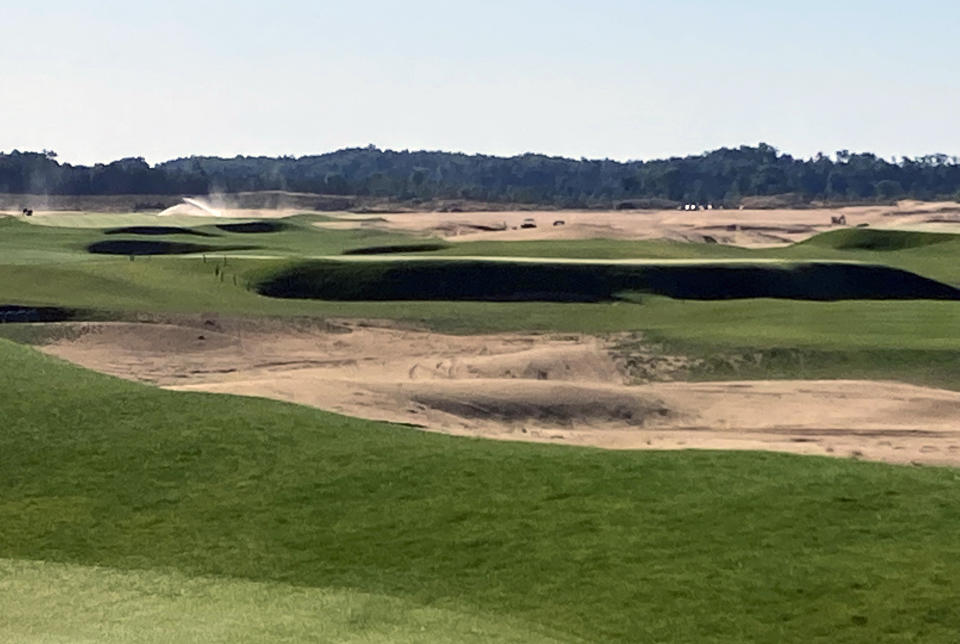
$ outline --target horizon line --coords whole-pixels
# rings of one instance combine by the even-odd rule
[[[373,143],[365,145],[347,146],[328,151],[298,155],[288,154],[237,154],[233,155],[195,154],[174,157],[159,161],[149,162],[142,156],[125,156],[106,161],[72,163],[61,159],[55,150],[44,148],[37,150],[22,150],[15,147],[8,152],[0,149],[0,155],[27,154],[42,154],[59,164],[77,167],[93,167],[128,160],[141,160],[152,168],[171,162],[188,159],[221,159],[225,160],[241,158],[252,159],[293,160],[326,156],[349,151],[376,151],[382,153],[405,154],[444,154],[471,157],[484,157],[493,159],[510,160],[533,156],[551,159],[578,162],[610,162],[623,165],[652,163],[706,156],[719,151],[747,149],[760,150],[765,147],[773,150],[778,158],[787,157],[801,161],[813,161],[821,157],[838,163],[840,154],[855,156],[870,155],[885,162],[897,164],[905,160],[943,158],[955,165],[960,164],[960,155],[936,152],[914,156],[900,155],[883,156],[873,152],[842,149],[831,152],[820,151],[816,154],[805,156],[794,155],[776,146],[762,141],[754,144],[725,145],[690,154],[665,156],[644,159],[640,158],[619,159],[608,157],[577,157],[528,151],[511,155],[438,149],[382,148]]]

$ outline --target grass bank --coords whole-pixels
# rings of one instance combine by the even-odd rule
[[[835,642],[908,639],[951,643],[960,629],[953,599],[960,593],[960,506],[956,471],[771,454],[695,452],[618,452],[455,439],[259,399],[165,392],[85,371],[1,341],[0,404],[5,420],[0,439],[0,557],[195,576],[211,576],[391,597],[401,605],[504,619],[522,632],[592,641],[808,641],[826,637]],[[192,607],[199,614],[218,611],[215,590]],[[95,596],[110,587],[91,579]]]

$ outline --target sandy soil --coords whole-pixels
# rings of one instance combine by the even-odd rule
[[[770,247],[795,243],[836,227],[830,218],[844,215],[848,226],[866,225],[870,227],[960,233],[960,203],[903,200],[892,206],[862,206],[846,208],[682,211],[676,210],[641,211],[489,211],[452,213],[444,212],[408,212],[365,214],[323,212],[331,221],[317,222],[316,226],[328,229],[367,229],[411,233],[442,238],[448,241],[586,239],[601,238],[634,240],[645,239],[665,239],[755,247]],[[210,203],[224,218],[245,220],[286,217],[306,210],[283,208],[239,209],[216,201]],[[210,218],[209,212],[187,203],[180,203],[156,215],[181,224],[193,216]],[[44,223],[45,218],[64,226],[64,216],[79,213],[37,210],[31,223]],[[533,219],[535,228],[521,228],[526,219]]]
[[[960,465],[960,393],[885,382],[850,381],[664,382],[630,386],[607,340],[577,335],[529,335],[453,336],[351,322],[262,322],[211,319],[158,323],[70,323],[57,325],[63,338],[42,348],[47,352],[96,370],[173,389],[259,396],[305,404],[358,417],[401,422],[448,434],[629,449],[758,449],[919,464]],[[656,371],[679,361],[651,355],[650,374],[669,378],[670,371]]]
[[[581,239],[598,238],[621,239],[667,239],[757,247],[775,246],[797,242],[838,226],[831,224],[831,217],[845,216],[848,226],[867,225],[873,227],[960,232],[960,203],[902,201],[895,206],[848,207],[835,209],[707,210],[689,212],[674,210],[650,211],[580,211],[424,213],[402,213],[369,215],[341,214],[336,221],[316,223],[321,227],[334,229],[363,228],[410,232],[441,237],[449,241]],[[520,228],[527,218],[534,220],[536,228]]]

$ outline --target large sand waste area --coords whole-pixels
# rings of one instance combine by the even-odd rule
[[[523,210],[448,212],[428,212],[412,211],[372,213],[322,212],[325,221],[316,222],[316,226],[327,229],[361,229],[403,233],[440,238],[449,241],[523,241],[589,239],[619,239],[624,240],[665,239],[688,242],[715,243],[757,248],[781,246],[802,241],[820,233],[842,227],[867,226],[872,228],[960,233],[960,203],[904,200],[892,205],[784,209],[640,210]],[[187,203],[177,204],[153,216],[162,218],[167,224],[190,225],[191,220],[206,218],[205,224],[218,219],[241,220],[281,218],[310,211],[290,208],[237,208],[215,202],[216,218],[209,210]],[[105,226],[112,215],[91,219],[86,212],[36,210],[27,222],[60,226]],[[842,216],[847,223],[842,226],[830,222]],[[526,220],[533,221],[533,227],[522,227]],[[15,210],[0,213],[14,217]]]
[[[566,334],[446,335],[363,321],[249,320],[209,318],[126,323],[64,323],[53,325],[57,340],[42,347],[45,352],[102,372],[171,389],[252,395],[299,403],[362,418],[398,422],[449,434],[624,449],[759,449],[915,464],[960,465],[960,393],[889,382],[847,381],[653,382],[631,385],[613,350],[615,339]],[[670,378],[670,366],[651,368],[651,375]],[[676,365],[683,360],[657,357],[655,365]]]
[[[875,228],[904,229],[937,232],[960,232],[960,203],[902,201],[895,205],[829,208],[743,210],[739,209],[631,211],[508,211],[451,213],[433,212],[335,215],[332,221],[318,222],[317,226],[330,229],[364,228],[435,236],[451,241],[519,241],[585,239],[668,239],[678,241],[726,244],[747,247],[770,247],[795,243],[840,226],[832,223],[832,218],[844,217],[847,226],[867,226]],[[531,220],[535,227],[523,228],[523,222]]]

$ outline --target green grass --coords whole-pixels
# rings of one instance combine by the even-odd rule
[[[686,374],[692,379],[851,378],[894,380],[960,390],[960,343],[955,332],[960,319],[960,307],[956,303],[923,301],[919,302],[801,302],[785,300],[768,300],[733,302],[690,302],[648,298],[643,324],[643,345],[658,341],[663,352],[684,355],[701,362]],[[628,354],[636,342],[626,341],[622,350]]]
[[[239,220],[212,218],[169,217],[160,218],[149,215],[115,215],[106,214],[94,217],[64,215],[54,221],[71,222],[76,216],[88,225],[70,226],[32,225],[16,219],[0,217],[0,265],[32,265],[70,262],[95,261],[99,256],[86,251],[91,244],[124,241],[182,244],[198,243],[197,234],[179,233],[163,235],[109,234],[117,228],[141,226],[160,226],[181,227],[204,235],[203,244],[207,253],[216,253],[219,246],[226,253],[237,254],[233,249],[238,246],[257,246],[245,254],[291,257],[337,255],[347,250],[374,245],[388,245],[408,242],[418,239],[409,236],[370,230],[323,230],[312,225],[317,218],[313,214],[283,218],[284,229],[278,232],[258,233],[231,232],[217,227],[243,222]]]
[[[158,258],[114,259],[59,266],[0,266],[0,302],[103,310],[86,316],[114,318],[139,312],[188,313],[216,312],[226,315],[297,315],[388,319],[447,332],[557,331],[599,333],[638,332],[667,346],[667,350],[710,361],[694,377],[873,377],[959,388],[960,341],[955,333],[960,319],[960,303],[929,301],[866,301],[810,302],[783,300],[688,301],[641,295],[639,302],[585,303],[527,302],[338,302],[266,298],[249,291],[243,281],[248,273],[279,262],[229,259],[219,278],[213,259]],[[0,325],[0,336],[23,338],[27,332],[19,325]],[[767,353],[758,360],[744,362],[740,356],[755,356],[758,351]]]
[[[954,234],[908,231],[846,228],[824,233],[802,242],[797,246],[843,250],[894,251],[922,248],[936,244],[958,242],[958,236]]]
[[[960,283],[960,263],[955,259],[960,253],[960,235],[890,230],[846,229],[816,236],[805,242],[786,247],[762,249],[749,249],[719,245],[683,243],[663,240],[645,241],[589,240],[527,242],[483,242],[458,244],[438,254],[462,255],[598,258],[611,259],[645,258],[656,259],[778,259],[797,261],[827,260],[852,261],[891,266],[955,285]]]
[[[318,215],[299,215],[278,220],[287,228],[281,232],[258,234],[230,233],[215,226],[241,221],[217,218],[163,217],[141,214],[66,214],[35,219],[45,224],[38,227],[13,218],[0,218],[0,260],[3,264],[22,263],[42,263],[89,260],[86,246],[97,241],[133,238],[138,236],[104,236],[105,230],[129,226],[180,226],[207,235],[215,235],[214,242],[224,246],[257,245],[261,249],[247,253],[289,258],[326,256],[379,247],[389,249],[441,246],[440,250],[419,255],[515,257],[542,257],[596,259],[779,259],[795,261],[826,260],[848,260],[892,266],[953,284],[960,284],[960,265],[954,259],[960,250],[960,235],[889,230],[851,229],[833,231],[789,247],[768,249],[746,249],[716,244],[692,244],[662,240],[634,241],[600,239],[499,242],[486,241],[443,244],[437,240],[367,229],[351,230],[320,229],[312,224],[325,218]],[[195,235],[169,235],[149,238],[157,241],[186,242],[196,241]]]
[[[953,302],[922,301],[906,302],[864,301],[806,302],[787,300],[760,300],[695,302],[662,298],[642,298],[642,328],[671,339],[707,343],[719,346],[769,348],[787,344],[799,347],[833,349],[960,349],[955,330],[960,317],[960,305]]]
[[[226,315],[344,317],[388,319],[454,333],[521,330],[601,333],[638,332],[676,352],[705,360],[689,377],[882,377],[957,388],[960,341],[956,336],[960,306],[949,302],[845,301],[829,303],[766,299],[706,302],[676,300],[646,295],[610,303],[398,301],[393,302],[292,300],[263,297],[247,288],[256,277],[281,269],[296,258],[334,255],[357,248],[425,243],[414,237],[367,231],[324,230],[312,225],[315,215],[283,219],[286,230],[264,234],[228,233],[214,227],[225,220],[162,220],[162,225],[192,225],[216,244],[256,244],[264,248],[247,254],[277,256],[273,259],[207,256],[125,258],[91,255],[83,249],[95,240],[129,238],[125,235],[104,235],[104,229],[124,225],[157,225],[157,217],[146,215],[80,216],[80,221],[95,221],[101,228],[63,228],[35,226],[11,219],[0,219],[0,304],[46,305],[85,309],[84,317],[117,318],[141,313],[221,313]],[[597,240],[455,244],[437,254],[459,253],[510,256],[709,261],[762,259],[789,262],[817,259],[864,262],[900,268],[955,284],[960,283],[960,236],[855,229],[833,232],[786,249],[749,250],[717,245]],[[877,245],[875,232],[901,250],[838,250],[837,246]],[[13,325],[0,325],[0,336],[22,338],[34,335]],[[131,237],[189,242],[201,239],[194,235],[150,236]]]
[[[178,572],[128,571],[100,567],[0,559],[0,640],[21,644],[96,642],[100,644],[164,643],[224,644],[274,642],[341,642],[345,643],[444,642],[511,642],[520,643],[560,641],[521,623],[495,615],[484,615],[427,607],[393,597],[343,589],[327,589],[217,577],[191,577]]]
[[[0,606],[0,641],[300,641],[539,641],[909,641],[956,642],[960,623],[953,599],[960,593],[960,476],[956,472],[773,454],[696,452],[619,452],[456,439],[259,399],[167,392],[100,376],[0,340]],[[260,246],[246,257],[105,257],[88,254],[88,244],[112,238],[197,242],[197,235],[105,235],[104,228],[158,223],[145,215],[64,216],[63,224],[97,227],[57,228],[0,220],[0,302],[82,308],[86,316],[115,318],[140,312],[386,318],[452,332],[522,330],[533,331],[638,332],[646,342],[702,360],[688,375],[694,378],[809,377],[891,377],[960,389],[960,303],[929,301],[690,301],[635,294],[617,302],[339,302],[266,298],[250,291],[251,280],[301,259],[362,249],[426,243],[420,238],[376,232],[320,230],[306,216],[283,220],[288,229],[261,234],[220,231],[221,220],[163,220],[163,225],[196,226],[207,244]],[[955,284],[960,281],[957,237],[842,232],[783,249],[753,251],[715,245],[607,241],[475,243],[451,245],[435,254],[669,260],[834,260],[886,265]],[[57,332],[55,327],[2,324],[0,335],[41,344]]]
[[[494,256],[608,259],[777,259],[801,261],[820,260],[848,260],[892,266],[953,284],[960,284],[960,264],[954,260],[960,253],[960,235],[897,230],[845,229],[821,234],[801,243],[786,247],[751,249],[715,244],[700,244],[663,240],[636,241],[595,239],[589,240],[560,240],[497,242],[492,241],[455,243],[433,254],[451,256]]]
[[[0,405],[5,419],[0,442],[0,557],[136,571],[124,574],[9,562],[4,616],[16,633],[48,629],[63,639],[91,627],[88,611],[110,610],[106,600],[132,601],[132,614],[105,627],[136,626],[147,610],[162,624],[187,600],[189,616],[210,624],[225,616],[276,623],[249,607],[257,596],[290,609],[293,629],[319,588],[318,610],[353,605],[361,594],[389,604],[385,618],[371,617],[374,636],[395,624],[398,640],[413,639],[424,615],[436,615],[442,640],[473,624],[491,634],[539,635],[590,641],[955,641],[960,625],[954,599],[960,591],[960,475],[949,469],[894,467],[860,462],[773,454],[696,452],[619,452],[459,439],[343,417],[266,400],[161,391],[82,370],[1,341]],[[43,620],[69,600],[68,623],[43,627]],[[350,622],[332,616],[329,632],[350,631]],[[64,588],[40,589],[60,575]],[[168,596],[183,580],[183,598]]]
[[[750,258],[759,254],[742,248],[712,244],[692,244],[667,240],[643,240],[639,241],[596,239],[580,240],[556,240],[499,242],[495,241],[457,242],[434,254],[450,256],[496,256],[598,259],[626,259],[637,258],[660,259],[739,259]]]
[[[682,349],[683,345],[673,345],[684,353],[700,356],[704,361],[690,371],[690,379],[707,380],[801,379],[832,379],[897,380],[919,385],[960,390],[960,350],[906,350],[895,348],[882,351],[857,349],[829,350],[791,347],[764,349],[744,347],[737,351],[728,352],[718,351],[712,347],[708,350]]]

